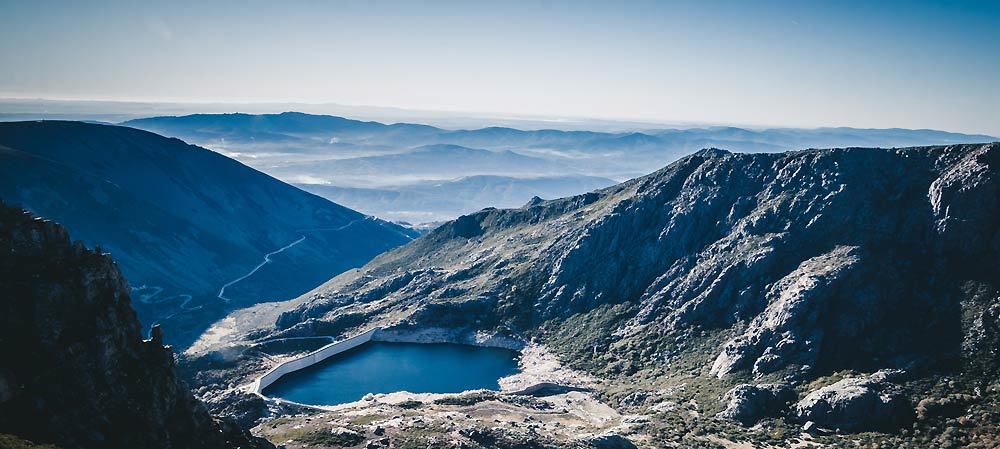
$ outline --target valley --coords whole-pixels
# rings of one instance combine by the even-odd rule
[[[216,297],[225,302],[229,302],[231,300],[225,296],[225,289],[252,276],[266,265],[272,262],[272,257],[285,251],[306,240],[306,236],[302,236],[285,246],[264,255],[264,260],[247,273],[222,285]]]
[[[1000,449],[1000,1],[728,1],[298,1],[0,1],[0,449]]]
[[[838,149],[750,155],[716,150],[700,151],[648,176],[580,196],[530,203],[517,209],[483,211],[449,222],[403,247],[381,255],[361,269],[344,273],[298,299],[240,310],[214,326],[182,359],[207,404],[257,424],[260,432],[284,439],[292,428],[322,430],[343,427],[379,444],[377,425],[398,434],[391,444],[431,444],[434,440],[504,446],[573,447],[596,444],[590,438],[627,439],[641,446],[714,447],[869,444],[899,446],[955,442],[987,448],[994,435],[997,359],[985,354],[995,322],[990,308],[996,297],[994,258],[997,224],[996,144],[894,149]],[[442,407],[461,398],[393,395],[336,409],[387,417],[368,427],[294,408],[274,413],[266,400],[246,398],[236,389],[220,395],[209,386],[220,381],[247,386],[270,365],[269,358],[295,357],[303,348],[272,348],[264,359],[251,346],[275,338],[351,335],[375,327],[410,341],[480,344],[484,341],[510,341],[551,354],[556,365],[592,380],[583,391],[565,390],[574,383],[550,382],[559,387],[524,397],[507,390],[464,408]],[[565,408],[574,417],[593,407],[612,409],[614,426],[578,421],[571,434],[544,432],[534,437],[526,421],[549,419],[533,412],[576,400],[582,409]],[[968,428],[955,424],[953,412],[912,412],[950,398],[962,398]],[[429,426],[423,417],[458,411],[477,417]],[[872,410],[880,416],[854,428],[857,416]],[[537,361],[522,356],[521,371],[539,370]],[[932,242],[919,251],[910,250],[915,241]],[[882,198],[895,198],[907,206],[889,206]]]
[[[995,437],[998,359],[982,352],[993,345],[998,272],[988,263],[998,250],[997,144],[981,144],[891,149],[856,148],[744,154],[715,149],[702,150],[645,176],[579,195],[550,200],[535,197],[518,208],[489,208],[448,221],[418,237],[412,230],[354,212],[347,220],[306,222],[293,227],[213,289],[214,304],[146,282],[130,288],[137,307],[164,310],[159,321],[171,330],[184,314],[211,320],[177,359],[178,373],[210,411],[285,447],[424,447],[442,444],[472,447],[618,448],[643,447],[839,447],[848,443],[904,445],[956,442],[981,448]],[[313,266],[322,244],[328,261],[372,235],[391,236],[402,244],[326,280]],[[313,352],[355,335],[369,336],[361,345],[329,358],[313,359]],[[955,412],[933,408],[959,400],[965,424],[957,425]],[[300,278],[314,272],[313,281],[294,285],[274,281]]]
[[[70,227],[88,245],[112,253],[134,288],[139,319],[147,325],[159,322],[171,329],[170,342],[185,347],[227,311],[264,301],[294,298],[339,272],[359,266],[383,250],[409,242],[418,233],[365,215],[300,190],[211,151],[168,138],[130,128],[74,122],[0,122],[0,198]],[[301,242],[280,253],[268,254],[295,241]],[[273,256],[277,263],[266,263]]]
[[[615,184],[608,178],[561,177],[586,193],[547,200],[535,195],[522,205],[510,204],[532,190],[482,190],[440,210],[447,184],[475,193],[477,183],[504,184],[511,173],[472,176],[446,182],[354,189],[387,208],[390,189],[415,203],[412,213],[465,210],[479,200],[515,207],[481,209],[418,232],[329,202],[247,168],[228,165],[242,182],[218,184],[223,195],[190,194],[184,177],[165,187],[150,187],[148,162],[96,164],[70,150],[108,142],[88,159],[118,147],[133,152],[161,142],[160,137],[129,128],[44,122],[0,125],[11,180],[6,194],[35,210],[52,212],[120,255],[138,313],[179,335],[178,373],[210,411],[285,447],[423,447],[441,445],[490,448],[773,447],[837,447],[847,444],[988,444],[995,435],[997,359],[981,352],[993,344],[998,272],[987,262],[998,253],[997,145],[981,144],[884,149],[852,148],[745,154],[703,149],[648,175]],[[77,200],[108,208],[94,188],[120,199],[117,205],[144,204],[145,218],[190,207],[199,211],[197,251],[215,251],[206,235],[236,249],[234,236],[247,235],[253,243],[203,278],[194,276],[189,258],[149,259],[152,253],[194,254],[163,230],[171,218],[110,224],[80,210],[60,208]],[[372,340],[326,359],[311,352],[359,334]],[[181,273],[207,286],[200,295],[165,281],[167,272]],[[253,206],[228,212],[241,222],[205,215],[220,200]],[[438,146],[418,149],[403,167],[438,151],[464,153],[464,147]],[[37,168],[68,174],[43,190]],[[213,158],[208,151],[182,143],[172,150]],[[251,192],[242,176],[271,186]],[[170,232],[188,236],[192,225],[180,224]],[[958,401],[963,414],[936,406]],[[149,154],[157,167],[167,159]]]

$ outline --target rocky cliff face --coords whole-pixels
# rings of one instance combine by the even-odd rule
[[[779,371],[802,374],[848,368],[907,367],[929,354],[957,353],[962,341],[961,305],[963,281],[994,287],[1000,274],[995,262],[1000,251],[1000,144],[880,150],[859,148],[748,155],[712,150],[700,152],[651,175],[591,194],[532,204],[513,210],[485,210],[449,223],[408,246],[380,256],[354,276],[336,278],[281,316],[268,334],[295,335],[337,332],[367,320],[393,316],[395,325],[449,325],[533,335],[543,325],[611,305],[621,305],[611,324],[614,332],[594,339],[586,349],[601,348],[611,366],[626,370],[632,365],[669,363],[674,337],[696,329],[733,329],[731,337],[717,351],[710,373],[723,378],[740,371],[759,376]],[[646,341],[638,355],[635,347],[613,341]]]
[[[214,419],[177,378],[171,349],[162,345],[162,333],[155,327],[150,340],[141,339],[139,324],[130,303],[128,285],[109,255],[87,249],[79,241],[72,244],[66,231],[55,223],[31,217],[27,212],[0,203],[0,290],[0,352],[5,360],[0,366],[0,434],[7,433],[41,443],[50,443],[66,448],[262,448],[274,446],[227,422]]]
[[[630,408],[628,397],[656,397],[656,391],[634,394],[640,382],[656,382],[672,388],[706,384],[717,402],[736,383],[791,385],[803,402],[818,389],[845,377],[858,377],[788,409],[795,397],[772,401],[779,409],[735,413],[741,421],[752,422],[750,415],[814,421],[827,428],[853,432],[906,424],[913,413],[900,413],[885,422],[857,420],[860,408],[909,410],[941,380],[945,394],[976,391],[981,404],[994,404],[1000,363],[995,350],[1000,281],[1000,143],[893,149],[830,149],[771,154],[734,154],[719,150],[703,150],[650,175],[603,190],[560,200],[534,201],[516,210],[484,210],[448,223],[408,245],[380,256],[357,272],[337,277],[307,296],[285,304],[274,322],[243,333],[246,339],[354,332],[372,324],[397,329],[439,327],[538,339],[560,353],[564,361],[609,379],[623,379],[621,407]],[[859,375],[892,368],[906,374],[870,383]],[[883,392],[893,392],[892,400],[874,404]],[[886,383],[905,384],[904,392]]]

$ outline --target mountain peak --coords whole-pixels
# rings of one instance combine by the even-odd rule
[[[693,156],[708,158],[721,157],[733,154],[730,151],[713,147],[711,148],[706,148],[698,151],[693,154]]]
[[[401,329],[430,325],[539,341],[562,351],[565,358],[602,376],[626,381],[631,374],[678,370],[717,376],[721,386],[742,377],[772,378],[807,383],[830,372],[845,370],[913,369],[916,363],[930,377],[956,354],[996,368],[999,359],[981,359],[997,342],[991,336],[954,334],[976,324],[962,321],[964,306],[977,310],[968,318],[995,324],[997,317],[969,291],[996,291],[1000,248],[1000,178],[996,145],[964,145],[894,149],[839,149],[768,154],[734,154],[710,147],[648,176],[588,194],[504,210],[484,210],[447,223],[422,238],[378,258],[333,291],[303,299],[280,314],[279,325],[256,335],[276,337],[308,334],[318,323],[352,315],[359,323],[390,322],[379,310],[406,311],[406,317],[393,316]],[[837,417],[822,417],[824,426],[839,427]],[[387,273],[404,280],[398,282],[375,275]]]
[[[542,204],[545,200],[541,198],[538,196],[533,196],[525,205],[524,207],[531,207]]]

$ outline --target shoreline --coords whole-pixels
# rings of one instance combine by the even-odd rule
[[[397,329],[375,327],[348,338],[333,342],[309,353],[282,361],[273,366],[245,387],[248,392],[270,403],[290,405],[322,411],[333,411],[365,405],[372,401],[394,404],[411,400],[430,401],[442,398],[486,391],[507,395],[532,395],[544,391],[589,391],[594,389],[597,383],[591,376],[562,366],[558,359],[542,345],[535,343],[527,343],[516,337],[502,336],[485,332],[443,328]],[[263,394],[264,390],[284,376],[322,362],[331,357],[372,342],[385,342],[429,344],[446,343],[507,349],[519,352],[518,373],[498,379],[499,390],[476,389],[452,393],[415,393],[404,391],[374,394],[370,393],[363,398],[353,402],[331,405],[305,404]],[[325,336],[301,337],[302,338],[333,338]]]

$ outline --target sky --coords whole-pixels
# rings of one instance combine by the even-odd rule
[[[645,2],[533,1],[529,2],[263,1],[136,2],[132,1],[0,1],[0,97],[185,102],[294,102],[384,106],[430,110],[491,112],[518,115],[778,126],[837,126],[929,128],[1000,136],[1000,1],[830,1],[677,1]]]

